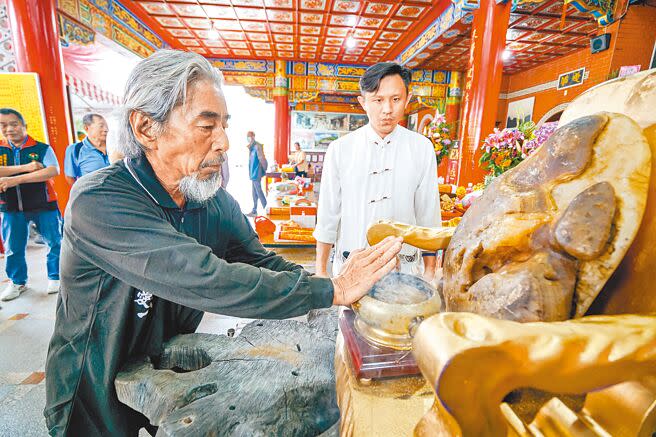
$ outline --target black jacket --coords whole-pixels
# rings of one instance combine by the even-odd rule
[[[190,202],[181,211],[156,179],[147,159],[119,163],[83,177],[74,185],[65,215],[65,227],[61,253],[61,290],[57,305],[56,325],[49,347],[46,369],[46,421],[51,435],[91,436],[99,435],[136,436],[139,428],[147,423],[145,417],[119,402],[115,393],[114,379],[123,364],[131,357],[141,355],[158,356],[163,342],[176,334],[194,332],[204,311],[249,318],[283,318],[301,315],[314,308],[330,307],[334,296],[331,280],[311,276],[299,266],[290,263],[263,248],[236,201],[222,189],[206,205]]]

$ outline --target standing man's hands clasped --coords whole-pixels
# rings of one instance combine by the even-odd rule
[[[396,255],[400,252],[402,245],[402,238],[389,237],[369,248],[351,252],[339,275],[332,279],[334,287],[334,294],[333,305],[349,305],[363,297],[377,281],[394,269],[397,263]]]
[[[40,170],[44,168],[44,166],[41,162],[34,160],[30,162],[31,163],[21,165],[22,170],[24,170],[24,172],[29,173]]]
[[[16,166],[11,166],[16,168],[18,175],[26,173],[31,173],[43,169],[44,167],[42,163],[38,161],[32,161],[29,163]],[[7,190],[20,184],[20,178],[15,175],[10,176],[0,177],[0,192],[6,192]]]
[[[0,177],[0,192],[6,192],[8,189],[18,185],[18,184],[14,177]]]

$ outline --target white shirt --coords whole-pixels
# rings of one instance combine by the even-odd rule
[[[324,159],[319,201],[317,223],[314,236],[318,241],[335,245],[335,254],[332,273],[337,276],[343,264],[343,252],[367,247],[366,232],[370,224],[383,218],[413,225],[435,227],[441,224],[438,189],[436,156],[431,142],[425,137],[398,125],[384,140],[377,135],[371,126],[367,125],[331,143]],[[417,253],[416,249],[407,246],[402,249],[402,254],[411,255]]]

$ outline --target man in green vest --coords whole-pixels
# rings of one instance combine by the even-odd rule
[[[11,281],[0,295],[1,300],[6,301],[14,299],[27,289],[28,274],[25,253],[29,232],[29,222],[34,222],[39,233],[48,245],[47,262],[48,287],[47,292],[51,294],[59,292],[59,262],[61,237],[60,218],[54,186],[53,178],[59,174],[59,164],[52,148],[48,145],[35,140],[27,134],[27,126],[23,117],[18,111],[10,108],[0,108],[0,129],[3,139],[0,143],[0,212],[2,212],[2,237],[7,247],[6,258],[6,274]]]

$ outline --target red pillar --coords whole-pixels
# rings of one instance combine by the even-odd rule
[[[273,95],[275,114],[275,129],[274,156],[275,160],[279,165],[288,162],[291,123],[290,110],[288,96],[288,79],[286,71],[287,65],[286,61],[275,61],[275,86]]]
[[[61,168],[60,175],[55,180],[55,189],[57,193],[60,207],[63,211],[68,199],[69,189],[63,175],[63,166],[65,149],[71,142],[67,94],[65,88],[65,79],[57,27],[56,0],[8,0],[8,14],[13,35],[17,68],[18,72],[33,72],[38,74],[44,106],[49,142],[58,158]]]
[[[485,171],[479,167],[480,147],[481,141],[494,129],[503,70],[502,53],[505,46],[511,6],[511,1],[500,5],[493,0],[481,0],[479,9],[475,11],[472,26],[472,42],[469,63],[464,92],[462,120],[459,137],[460,141],[460,160],[458,184],[463,185],[480,182],[484,179]]]

